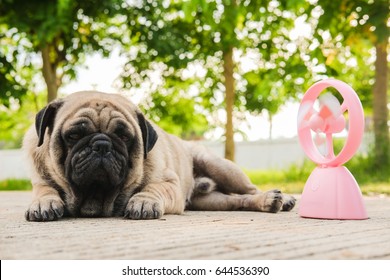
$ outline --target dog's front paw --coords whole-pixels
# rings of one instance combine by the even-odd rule
[[[133,197],[129,201],[126,208],[124,217],[126,218],[133,219],[160,219],[163,214],[163,209],[161,203],[157,202],[150,198]]]
[[[283,203],[283,197],[282,193],[278,190],[272,190],[259,194],[255,195],[257,196],[257,206],[259,211],[275,213],[281,210]]]
[[[25,213],[25,217],[27,221],[51,221],[56,220],[62,217],[64,213],[64,203],[59,197],[55,196],[46,196],[37,199],[33,201],[29,208]]]

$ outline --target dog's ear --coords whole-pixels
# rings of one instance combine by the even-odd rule
[[[35,124],[36,130],[38,137],[38,147],[42,145],[44,141],[45,132],[48,127],[49,129],[49,133],[53,127],[56,114],[59,108],[62,106],[63,102],[62,100],[57,100],[50,103],[44,108],[37,113],[35,120]]]
[[[148,158],[147,157],[148,152],[150,152],[154,146],[158,138],[157,132],[154,129],[149,121],[147,121],[142,113],[137,113],[137,116],[139,124],[141,129],[143,142],[144,146],[144,159]]]

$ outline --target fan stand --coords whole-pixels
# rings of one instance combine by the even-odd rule
[[[314,84],[306,93],[301,104],[308,100],[313,102],[325,88],[330,87],[337,89],[344,98],[344,102],[341,106],[343,112],[348,111],[350,118],[350,127],[346,143],[339,155],[335,156],[333,150],[332,133],[326,133],[327,156],[322,156],[316,148],[313,142],[311,135],[310,128],[298,130],[299,139],[302,146],[309,158],[317,164],[317,167],[313,170],[306,183],[300,200],[299,215],[306,218],[335,219],[343,219],[359,220],[368,218],[359,186],[354,177],[348,169],[342,165],[351,158],[358,148],[361,142],[364,128],[364,117],[361,103],[353,89],[346,84],[340,81],[332,79],[328,79]]]
[[[360,189],[354,177],[348,169],[344,166],[332,167],[323,167],[317,166],[312,172],[305,185],[300,202],[299,213],[301,217],[311,218],[334,219],[353,219],[353,220],[368,219],[363,201]]]

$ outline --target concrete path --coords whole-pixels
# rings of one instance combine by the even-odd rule
[[[126,220],[119,218],[73,219],[68,218],[55,222],[41,223],[25,222],[24,212],[30,201],[31,192],[0,192],[0,259],[390,259],[390,198],[370,197],[364,198],[370,219],[359,221],[323,220],[299,218],[296,207],[293,211],[275,214],[252,212],[186,212],[182,215],[165,215],[161,220],[139,221]]]

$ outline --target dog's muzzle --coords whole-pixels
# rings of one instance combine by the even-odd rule
[[[126,163],[126,158],[115,150],[112,140],[106,134],[98,133],[93,135],[85,145],[73,154],[71,162],[71,168],[72,172],[71,175],[72,181],[80,188],[86,190],[92,188],[110,188],[119,185],[123,180]]]

